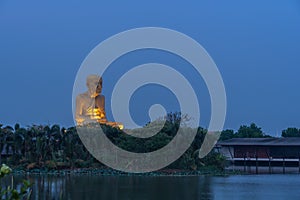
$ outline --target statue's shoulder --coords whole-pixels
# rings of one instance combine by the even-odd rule
[[[104,99],[105,98],[104,95],[100,94],[97,96],[96,95],[96,99]]]

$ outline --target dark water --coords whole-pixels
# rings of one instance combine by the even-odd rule
[[[204,176],[182,177],[153,177],[131,176],[99,176],[87,175],[45,176],[27,176],[27,178],[34,182],[32,199],[45,200],[59,199],[90,200],[99,199],[104,200],[108,199],[125,200],[146,200],[151,199],[174,200],[213,199],[249,199],[253,200],[266,199],[300,199],[300,175],[279,175],[239,175],[224,177]],[[22,176],[15,176],[14,179],[16,183],[21,180]]]

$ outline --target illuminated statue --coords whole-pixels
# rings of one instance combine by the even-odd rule
[[[77,125],[82,125],[94,122],[98,122],[102,124],[105,124],[123,129],[123,125],[119,123],[115,122],[108,122],[106,118],[105,107],[105,97],[101,94],[102,90],[102,77],[101,77],[97,75],[91,75],[87,77],[87,81],[86,82],[88,90],[84,93],[78,95],[76,99],[76,119]]]

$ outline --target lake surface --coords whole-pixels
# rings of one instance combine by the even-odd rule
[[[300,174],[273,174],[271,175],[237,175],[225,177],[207,176],[188,176],[184,177],[174,176],[151,177],[147,176],[104,176],[82,175],[67,175],[63,176],[47,175],[30,175],[26,177],[34,182],[32,199],[44,200],[68,199],[73,200],[111,200],[147,200],[151,199],[160,200],[177,200],[216,199],[241,199],[245,200],[249,199],[253,200],[266,199],[300,199]],[[14,181],[18,182],[25,176],[14,176]]]

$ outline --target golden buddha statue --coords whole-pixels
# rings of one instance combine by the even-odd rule
[[[78,95],[76,99],[76,114],[75,118],[77,123],[77,125],[82,125],[95,122],[99,122],[100,124],[104,124],[123,129],[123,124],[115,122],[111,122],[107,121],[106,117],[105,108],[105,99],[104,95],[101,94],[102,90],[102,77],[101,77],[97,75],[91,75],[87,77],[87,81],[86,82],[88,90],[84,93]]]

